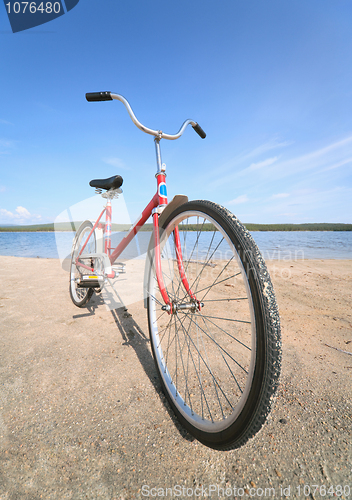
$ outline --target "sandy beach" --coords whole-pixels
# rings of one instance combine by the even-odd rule
[[[205,498],[204,492],[213,498],[289,497],[294,498],[352,498],[352,260],[308,260],[268,262],[280,311],[283,346],[282,374],[277,401],[270,419],[259,434],[242,448],[226,452],[208,449],[191,437],[175,419],[161,391],[150,349],[146,312],[141,301],[129,304],[127,309],[108,310],[98,296],[85,308],[77,309],[70,300],[68,289],[68,274],[56,259],[29,259],[1,256],[0,263],[3,285],[0,294],[0,500],[55,499],[134,499],[164,496],[168,498]]]

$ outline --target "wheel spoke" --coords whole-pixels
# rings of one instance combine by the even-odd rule
[[[208,260],[205,260],[201,270],[198,275],[195,279],[190,286],[190,289],[192,289],[196,282],[200,280],[200,276],[201,276],[207,264],[215,253],[218,248],[224,239],[223,237],[212,253]],[[188,294],[186,293],[183,298],[182,300],[184,300],[184,299]],[[199,291],[196,292],[199,293]]]
[[[209,405],[205,394],[200,375],[196,367],[191,350],[190,349],[190,354],[192,358],[193,364],[198,380],[200,389],[205,401],[208,409],[208,411],[212,421],[213,421],[213,419]],[[207,364],[199,351],[196,346],[194,342],[190,336],[188,336],[189,339],[192,344],[195,348],[201,361],[203,362],[203,364],[208,371],[210,375],[213,379],[215,383],[217,383],[216,379],[215,379],[211,369]],[[182,325],[183,330],[185,330],[182,323],[180,321],[181,327]],[[176,316],[179,321],[179,318],[177,314]],[[204,417],[203,413],[201,417]]]
[[[207,328],[209,336],[210,336],[215,343],[216,344],[221,356],[229,370],[239,389],[242,394],[243,392],[243,391],[239,384],[237,379],[227,361],[224,355],[216,341],[214,340],[213,336],[209,330],[208,326],[201,314],[200,316],[203,320],[206,328]]]
[[[237,276],[241,274],[240,272],[238,273],[237,273],[220,281],[203,288],[201,290],[197,290],[197,292],[198,294],[203,291],[209,289],[207,288],[212,288],[212,287],[222,283]]]
[[[231,356],[228,351],[225,350],[213,337],[209,335],[202,329],[201,329],[206,336],[210,338],[209,339],[213,341],[214,344],[218,347],[235,363],[248,375],[248,371]],[[195,321],[192,319],[191,317],[191,321]],[[199,328],[201,328],[200,326]]]
[[[203,301],[209,292],[216,283],[218,279],[228,266],[232,261],[234,258],[234,256],[232,256],[227,263],[220,272],[214,280],[212,284],[208,289],[204,296],[202,297],[201,302],[203,302]],[[198,289],[197,292],[198,293],[199,293]]]
[[[223,329],[218,325],[212,321],[210,321],[209,317],[205,316],[202,313],[201,315],[203,319],[205,319],[212,324],[221,331],[234,340],[250,351],[252,349],[245,344],[229,333]]]
[[[202,299],[201,302],[228,302],[233,301],[248,300],[248,297],[236,297],[238,298],[234,298],[216,299],[208,299],[206,300]]]
[[[152,345],[163,388],[173,409],[192,433],[202,441],[218,447],[216,439],[220,439],[222,445],[244,439],[257,432],[263,422],[259,412],[266,414],[272,400],[267,395],[274,393],[268,385],[278,377],[275,373],[269,380],[264,375],[265,360],[269,359],[264,351],[279,344],[265,340],[272,330],[275,319],[265,308],[268,301],[260,298],[267,279],[253,258],[258,252],[247,232],[239,227],[240,223],[221,207],[208,202],[196,201],[179,206],[165,223],[162,244],[163,251],[162,274],[170,301],[170,308],[162,309],[164,302],[161,297],[153,267],[149,283],[148,308],[149,326]],[[177,249],[174,230],[177,226],[179,231],[180,253]],[[258,283],[250,279],[252,269],[258,278]],[[265,390],[265,405],[260,401]],[[246,423],[242,419],[242,415],[249,415]],[[179,271],[181,254],[183,272]]]
[[[204,315],[202,315],[204,318],[215,319],[226,321],[236,322],[241,323],[251,324],[251,321],[248,321],[235,319],[220,317],[216,317]]]
[[[201,228],[200,227],[199,232],[197,229],[197,237],[190,255],[186,260],[185,275],[187,275],[187,271],[189,264],[191,260],[196,247],[198,248],[198,242],[201,232]],[[177,291],[177,294],[181,286],[182,282],[180,279],[179,284]],[[183,232],[185,233],[184,240],[185,242],[187,231],[187,230]],[[182,255],[182,258],[184,262],[184,258],[187,254],[186,252],[185,255]],[[203,227],[205,223],[205,219],[204,218],[202,226]],[[177,251],[176,253],[176,259],[177,257]]]

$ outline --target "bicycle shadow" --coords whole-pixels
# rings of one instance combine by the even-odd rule
[[[188,441],[192,442],[196,439],[189,434],[187,430],[181,425],[175,416],[163,392],[158,375],[156,371],[154,359],[149,348],[150,340],[145,334],[141,328],[129,312],[127,308],[124,306],[110,311],[116,326],[123,340],[123,345],[131,347],[134,351],[141,365],[169,415],[170,419],[182,438]],[[86,307],[89,312],[74,316],[76,318],[95,315],[96,310],[100,307],[104,306],[105,302],[101,295],[94,294]]]

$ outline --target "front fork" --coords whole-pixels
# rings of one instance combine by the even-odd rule
[[[162,273],[161,264],[160,237],[158,215],[156,211],[153,214],[154,244],[155,267],[158,286],[163,299],[165,303],[161,308],[169,313],[167,314],[175,314],[179,310],[200,310],[203,305],[196,297],[192,291],[187,278],[184,267],[178,226],[175,227],[174,232],[174,237],[176,252],[177,265],[181,280],[188,295],[191,300],[190,302],[177,303],[175,300],[171,300],[167,292]]]

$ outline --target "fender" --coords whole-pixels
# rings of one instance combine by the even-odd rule
[[[144,274],[143,292],[144,298],[144,308],[147,308],[148,288],[148,282],[151,268],[153,260],[154,239],[152,234],[149,244],[148,249],[146,256],[146,260]],[[160,229],[166,220],[173,211],[178,207],[183,204],[188,202],[188,197],[184,195],[175,195],[171,202],[165,207],[158,219]]]

